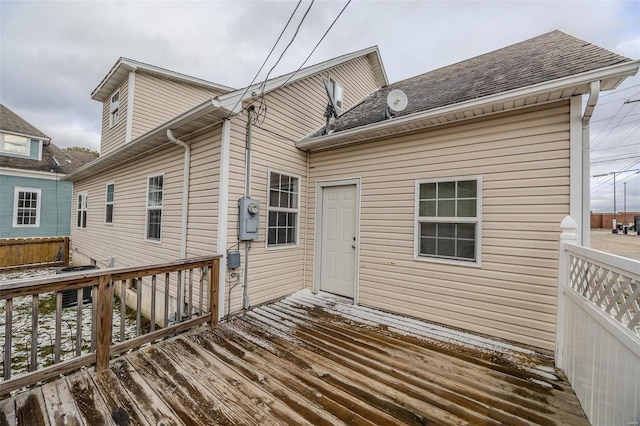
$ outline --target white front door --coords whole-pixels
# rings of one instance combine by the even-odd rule
[[[355,293],[356,227],[356,185],[344,185],[342,186],[327,186],[322,189],[321,248],[320,290],[347,297],[353,298]]]

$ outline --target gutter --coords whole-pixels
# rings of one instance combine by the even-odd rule
[[[585,247],[590,247],[590,226],[586,225],[590,223],[590,121],[599,98],[600,90],[600,81],[597,80],[590,83],[589,96],[582,119],[582,206],[581,210],[582,220],[582,225],[580,230],[581,238],[581,245]]]
[[[183,182],[183,187],[182,194],[183,192],[181,218],[181,239],[180,258],[186,258],[187,233],[188,217],[188,204],[189,194],[190,172],[191,149],[189,145],[179,139],[175,138],[171,129],[167,129],[166,134],[167,138],[173,143],[178,145],[184,148]]]
[[[296,147],[303,150],[313,150],[344,145],[382,136],[374,133],[383,130],[388,130],[392,133],[402,133],[401,127],[420,121],[442,116],[454,114],[480,107],[492,103],[500,103],[565,89],[568,87],[588,84],[608,78],[624,78],[636,74],[640,65],[640,61],[631,61],[583,73],[529,86],[476,99],[470,100],[409,115],[366,125],[307,140],[303,140],[296,143]],[[348,140],[349,136],[355,139]],[[393,132],[394,127],[398,129]]]

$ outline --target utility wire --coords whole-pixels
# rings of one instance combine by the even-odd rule
[[[297,36],[302,24],[306,18],[311,9],[313,5],[315,0],[312,0],[299,23],[294,34],[289,42],[285,48],[281,53],[278,59],[271,69],[270,69],[260,87],[261,96],[264,96],[264,89],[267,81],[271,73],[276,67],[282,59],[284,55],[293,42]]]
[[[625,115],[621,117],[619,122],[618,123],[622,122],[627,116],[636,106],[635,104],[631,109],[629,109]],[[609,131],[605,136],[600,142],[601,144],[609,136],[615,127],[609,129]],[[594,148],[598,145],[594,142],[600,137],[601,133],[599,133],[594,139],[592,144]],[[623,103],[614,116],[616,116],[620,110],[624,107],[625,104]],[[606,128],[611,120],[604,127]]]
[[[616,142],[609,147],[604,153],[597,157],[596,158],[596,159],[606,155],[607,154],[616,147],[623,142],[630,136],[636,132],[636,130],[640,128],[640,122],[638,122],[638,123]]]
[[[351,2],[353,0],[348,0],[344,7],[342,9],[325,32],[321,38],[303,62],[296,71],[295,71],[288,77],[286,81],[281,84],[278,88],[282,87],[292,79],[304,66],[311,57],[316,50],[332,28],[337,21]]]
[[[264,67],[281,39],[303,0],[299,0],[294,10],[291,14],[288,20],[277,39],[261,66],[253,78],[251,82],[246,88],[244,92],[232,109],[231,111],[235,110],[235,109],[242,100],[250,88],[253,84]],[[228,119],[231,114],[229,111],[229,114],[226,118]]]

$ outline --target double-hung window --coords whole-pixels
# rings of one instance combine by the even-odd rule
[[[14,191],[14,214],[13,227],[38,227],[40,221],[41,189],[24,188],[16,187]]]
[[[164,175],[156,175],[148,178],[146,214],[146,239],[156,241],[160,241],[161,237],[162,219],[163,193],[163,187]]]
[[[30,139],[26,137],[10,134],[0,134],[0,151],[12,154],[28,156],[30,155],[30,145],[31,147]]]
[[[118,89],[111,97],[110,102],[110,127],[111,127],[117,124],[119,120],[119,113],[120,99],[119,97],[120,93]]]
[[[105,211],[105,223],[109,224],[113,224],[114,207],[115,185],[114,183],[110,183],[106,185]]]
[[[447,262],[451,261],[466,262],[479,265],[480,261],[481,189],[481,179],[477,177],[467,177],[454,179],[422,180],[416,181],[416,196],[417,200],[416,213],[416,258],[437,260]]]
[[[269,171],[269,189],[267,239],[267,246],[272,247],[296,245],[298,236],[297,233],[298,228],[299,206],[299,186],[300,178],[295,176],[287,175],[279,172]]]
[[[77,203],[77,228],[86,228],[87,226],[88,199],[88,193],[84,192],[78,194]]]

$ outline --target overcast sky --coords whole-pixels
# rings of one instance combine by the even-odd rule
[[[59,147],[78,146],[99,150],[101,123],[101,104],[90,99],[90,94],[118,59],[123,56],[225,85],[238,88],[248,85],[274,43],[297,2],[293,1],[199,1],[40,2],[0,0],[0,101],[48,135]],[[362,48],[378,44],[389,80],[394,82],[558,29],[633,59],[640,59],[640,1],[470,1],[422,1],[402,2],[353,0],[308,63],[312,64]],[[617,171],[617,210],[623,211],[623,182],[627,183],[627,210],[640,211],[640,173],[624,171],[640,169],[640,102],[624,104],[625,100],[640,100],[640,79],[638,75],[628,79],[614,92],[603,93],[592,122],[592,176]],[[315,1],[294,42],[271,76],[287,73],[298,68],[347,1]],[[613,211],[613,176],[592,178],[592,210],[598,212]],[[267,69],[271,66],[292,35],[292,30],[284,36]],[[309,3],[304,1],[292,22],[298,23]]]

